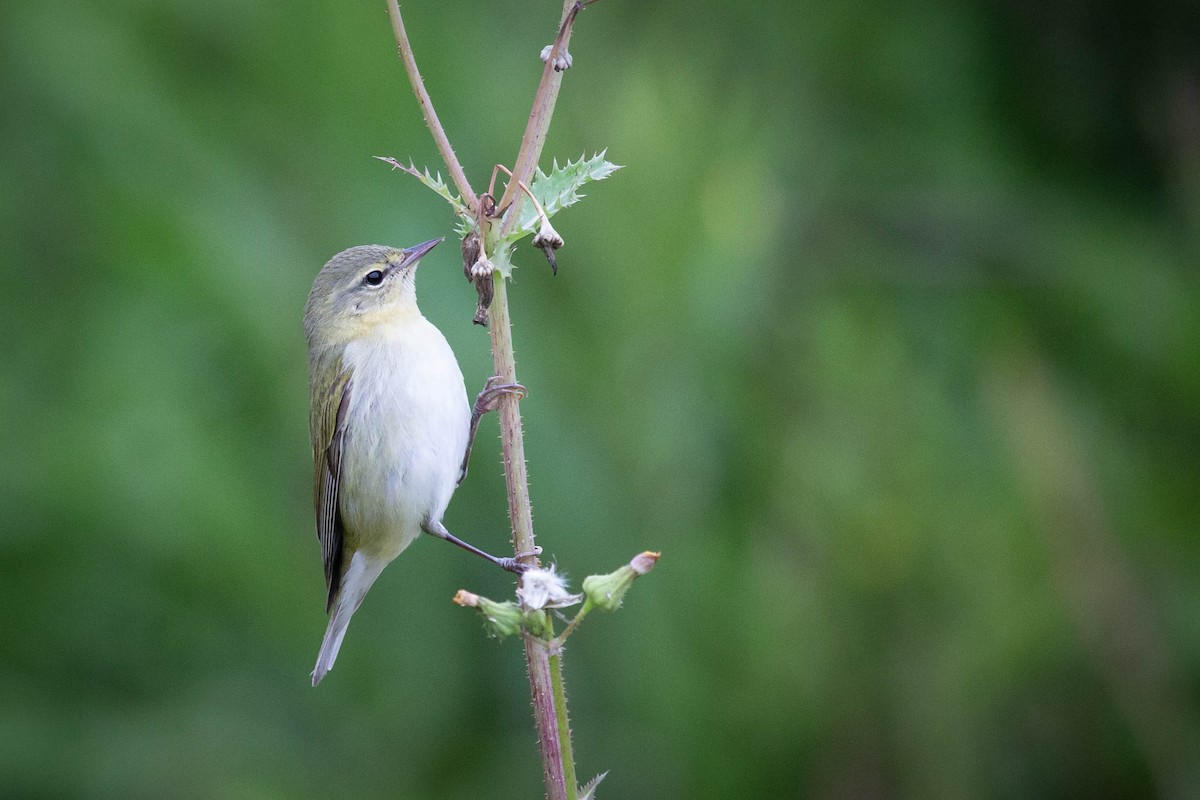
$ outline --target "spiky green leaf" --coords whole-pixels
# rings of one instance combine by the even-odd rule
[[[601,151],[588,160],[583,157],[560,167],[555,159],[550,174],[545,173],[539,168],[529,187],[531,192],[544,209],[548,217],[553,217],[557,212],[574,204],[585,196],[578,191],[588,182],[605,179],[621,167],[605,160],[606,151]],[[509,238],[514,241],[539,229],[539,218],[533,204],[527,200],[520,204],[520,218]]]
[[[514,266],[512,262],[512,255],[514,247],[514,243],[510,241],[497,246],[491,257],[491,259],[497,270],[507,279],[511,279]]]
[[[605,160],[606,151],[601,151],[590,158],[582,157],[561,167],[556,160],[549,175],[539,168],[529,188],[549,217],[574,204],[584,197],[580,190],[586,183],[605,179],[621,167]],[[534,206],[522,192],[516,196],[520,202],[514,201],[514,207],[520,215],[517,223],[506,237],[495,244],[494,262],[505,278],[510,278],[513,266],[511,256],[515,243],[539,229],[540,219]]]
[[[579,789],[579,800],[595,800],[595,792],[596,788],[607,775],[606,771],[596,776],[584,786]]]
[[[469,234],[477,229],[477,225],[474,220],[466,216],[458,215],[455,220],[455,232],[460,239],[465,239]]]
[[[469,210],[460,197],[452,192],[439,173],[432,176],[427,168],[423,171],[417,169],[411,161],[407,166],[393,158],[376,156],[374,157],[388,164],[394,169],[398,169],[410,175],[435,192],[450,204],[459,218],[458,223],[460,229],[465,221],[467,225],[471,226]]]

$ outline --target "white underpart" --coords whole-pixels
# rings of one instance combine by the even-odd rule
[[[352,369],[352,393],[347,415],[349,435],[343,459],[340,505],[347,531],[354,531],[353,547],[390,562],[418,536],[425,520],[441,520],[455,489],[468,436],[470,413],[463,377],[451,349],[439,330],[419,315],[396,325],[378,326],[371,337],[358,340],[346,348],[344,362]]]
[[[342,463],[339,504],[347,535],[347,554],[354,551],[332,612],[313,677],[314,686],[332,666],[351,617],[381,570],[419,536],[426,521],[441,521],[456,486],[466,445],[471,413],[460,368],[442,333],[417,313],[395,322],[377,326],[370,336],[347,345],[342,362],[352,369],[351,399],[346,418],[348,433]]]

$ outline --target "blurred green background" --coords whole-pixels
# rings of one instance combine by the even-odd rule
[[[600,798],[1097,798],[1200,797],[1200,15],[1194,2],[763,3],[606,1],[582,14],[545,161],[605,148],[624,169],[555,221],[567,241],[558,278],[527,248],[511,294],[536,524],[543,547],[576,582],[650,548],[665,554],[616,615],[589,619],[566,659],[580,775],[611,769]],[[460,586],[500,598],[511,590],[505,575],[441,542],[420,541],[387,571],[356,618],[334,673],[315,691],[307,681],[324,625],[322,568],[312,526],[301,310],[313,275],[332,253],[358,243],[410,244],[450,232],[449,209],[422,186],[370,157],[385,154],[440,166],[395,54],[383,2],[95,2],[6,4],[0,23],[0,431],[0,796],[18,798],[535,798],[543,791],[519,646],[485,639],[476,617],[448,602]],[[496,161],[512,161],[559,8],[557,1],[412,2],[403,7],[418,59],[442,119],[477,187]],[[490,373],[487,334],[470,323],[475,299],[450,242],[423,262],[421,306],[455,346],[472,392]],[[490,418],[446,524],[478,545],[502,551],[508,532],[495,422]]]

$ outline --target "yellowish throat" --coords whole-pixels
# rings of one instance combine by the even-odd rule
[[[458,362],[442,333],[420,313],[416,302],[415,273],[420,259],[442,240],[436,239],[406,249],[374,245],[349,248],[333,257],[317,274],[304,313],[310,383],[310,426],[314,463],[314,506],[327,586],[327,608],[330,618],[311,679],[314,687],[332,667],[352,616],[379,575],[422,531],[451,541],[518,573],[525,567],[514,558],[495,558],[452,536],[441,522],[456,486],[465,475],[470,446],[480,414],[493,407],[499,393],[524,391],[520,386],[488,384],[472,409]]]

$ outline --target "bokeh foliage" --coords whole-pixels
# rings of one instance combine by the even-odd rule
[[[567,242],[554,280],[538,252],[520,249],[512,302],[538,540],[577,581],[650,547],[665,557],[615,616],[591,620],[572,640],[566,669],[582,775],[612,768],[602,798],[1196,796],[1200,732],[1200,64],[1194,3],[1137,3],[742,3],[607,0],[582,14],[545,159],[600,151],[627,167],[555,223]],[[506,577],[443,544],[422,540],[389,570],[356,618],[335,672],[315,691],[306,679],[324,626],[320,561],[311,525],[301,310],[312,276],[328,256],[355,243],[411,244],[450,231],[445,204],[371,155],[439,166],[396,57],[382,4],[93,1],[7,4],[0,27],[0,416],[4,439],[0,471],[0,795],[7,797],[539,797],[539,769],[517,649],[490,641],[450,598],[458,587],[503,596]],[[403,9],[433,99],[474,183],[515,153],[558,3],[413,3]],[[469,381],[482,386],[491,360],[451,243],[423,263],[421,305],[454,345]],[[493,420],[445,521],[453,532],[499,551],[508,531]]]

